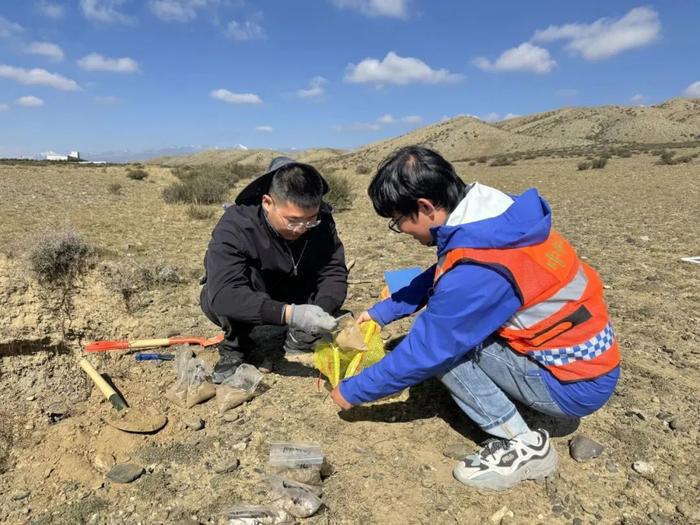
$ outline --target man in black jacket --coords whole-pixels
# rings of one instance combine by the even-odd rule
[[[337,235],[330,206],[321,200],[329,186],[315,168],[285,157],[276,157],[266,173],[249,184],[236,198],[235,205],[228,208],[213,231],[205,258],[206,276],[200,299],[202,310],[209,319],[224,330],[225,338],[219,348],[220,358],[214,369],[213,381],[219,383],[232,374],[245,359],[252,345],[249,332],[257,325],[288,325],[285,349],[288,353],[311,350],[321,332],[333,329],[336,325],[335,314],[345,300],[347,289],[347,272],[343,246]]]

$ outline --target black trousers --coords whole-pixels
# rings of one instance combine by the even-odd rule
[[[231,358],[246,360],[256,344],[251,337],[251,333],[256,325],[235,320],[227,316],[219,314],[213,310],[206,294],[206,283],[200,293],[200,305],[203,312],[210,321],[220,327],[224,332],[224,340],[219,346],[219,351],[221,355],[225,354]],[[318,339],[316,335],[308,334],[299,330],[294,330],[293,334],[294,346],[296,350],[311,350]],[[286,326],[275,326],[274,329],[279,329],[279,334],[288,330]]]

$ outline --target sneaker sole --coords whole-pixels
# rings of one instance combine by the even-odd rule
[[[488,491],[502,491],[507,490],[524,480],[534,480],[543,479],[551,475],[557,470],[558,464],[558,455],[551,443],[547,455],[540,459],[532,462],[509,476],[502,476],[498,475],[491,478],[472,479],[464,477],[460,469],[459,464],[453,469],[453,475],[457,480],[466,485],[479,490]]]

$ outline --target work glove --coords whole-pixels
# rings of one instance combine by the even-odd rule
[[[337,320],[332,316],[327,313],[320,307],[316,305],[307,304],[299,305],[291,304],[291,315],[288,324],[291,329],[298,329],[311,334],[318,334],[324,331],[330,331],[336,328],[337,324]]]

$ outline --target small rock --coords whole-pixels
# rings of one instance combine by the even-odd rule
[[[493,514],[489,518],[490,523],[496,525],[500,524],[503,517],[509,514],[513,517],[513,514],[507,506],[503,506]]]
[[[651,477],[655,471],[655,467],[651,463],[641,460],[637,460],[632,465],[632,469],[641,475],[646,478]]]
[[[688,504],[681,502],[683,503],[679,503],[676,507],[677,512],[686,517],[689,517],[692,511],[691,510]]]
[[[107,478],[116,483],[130,483],[139,478],[144,472],[144,470],[141,466],[133,464],[116,464],[107,474]]]
[[[11,499],[15,501],[19,501],[25,499],[29,497],[31,493],[29,490],[18,490],[20,491],[16,491],[12,494]]]
[[[223,417],[224,421],[229,422],[233,422],[237,421],[240,417],[240,413],[238,413],[234,411],[228,411],[224,413]]]
[[[216,473],[222,474],[234,472],[239,467],[240,463],[239,458],[233,458],[232,460],[228,460],[213,466],[212,470]]]
[[[648,516],[654,524],[659,525],[665,525],[669,523],[667,519],[662,515],[657,512],[653,512],[648,514]]]
[[[565,510],[565,508],[560,504],[554,504],[552,508],[553,513],[556,515],[562,514]]]
[[[54,423],[59,421],[67,416],[68,412],[68,407],[64,404],[60,402],[56,402],[49,405],[45,410],[45,412],[51,422]]]
[[[646,235],[642,235],[644,236],[640,236],[639,239],[644,242],[646,242],[650,241],[650,237]]]
[[[473,453],[473,445],[466,443],[460,443],[447,446],[442,452],[444,456],[456,460],[460,460]]]
[[[31,402],[36,400],[36,396],[35,395],[31,395],[26,398],[26,401]]]
[[[680,477],[677,473],[673,472],[669,475],[669,481],[674,485],[679,485],[683,482],[682,481]]]
[[[678,417],[674,417],[669,423],[669,425],[673,430],[678,431],[683,431],[687,430],[687,426],[685,422],[685,421]]]
[[[581,502],[581,507],[586,513],[594,515],[598,512],[598,507],[596,504],[589,502],[583,502],[582,504]]]
[[[583,525],[584,523],[582,519],[577,517],[572,520],[572,525]]]
[[[204,428],[204,422],[201,418],[197,417],[187,417],[182,420],[185,427],[190,429],[196,431],[200,430]]]
[[[602,454],[604,447],[600,444],[582,435],[578,435],[570,441],[570,456],[577,461],[581,462],[596,458]]]
[[[665,411],[661,411],[656,414],[657,418],[661,420],[666,422],[670,422],[674,417],[672,413]]]
[[[111,470],[116,463],[116,461],[113,455],[108,453],[97,453],[93,459],[93,463],[97,470],[101,472],[105,473]]]
[[[612,461],[608,461],[605,463],[605,467],[608,472],[614,473],[618,472],[618,468],[616,464]]]
[[[247,447],[247,443],[245,442],[241,442],[232,446],[232,449],[238,451],[244,451]]]

